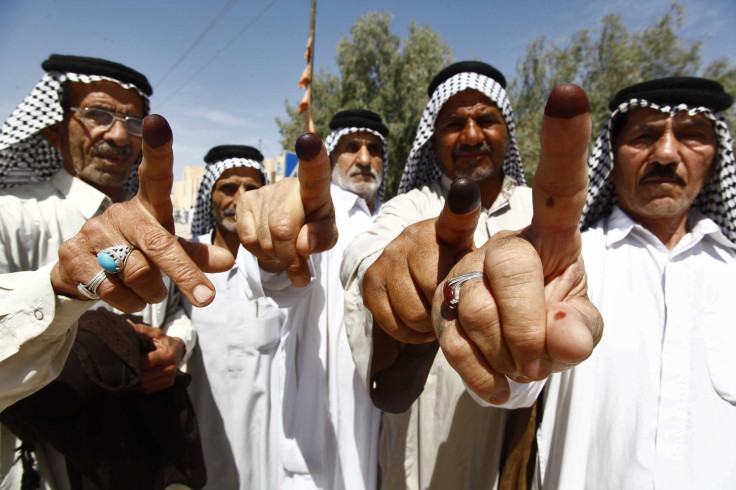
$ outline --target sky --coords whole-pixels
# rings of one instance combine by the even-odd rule
[[[5,119],[43,76],[40,63],[53,53],[100,57],[128,65],[146,75],[154,88],[150,109],[166,117],[174,133],[175,179],[181,179],[184,165],[203,165],[203,157],[211,147],[222,144],[244,144],[259,147],[267,159],[283,153],[276,118],[286,116],[285,101],[296,104],[304,93],[297,85],[305,65],[304,55],[309,29],[310,0],[0,0],[0,66],[5,74],[0,77],[0,117]],[[356,19],[369,10],[393,14],[393,31],[405,39],[410,23],[428,25],[448,43],[456,60],[477,59],[493,64],[511,80],[528,43],[539,36],[562,43],[579,29],[598,29],[604,13],[618,13],[629,30],[638,30],[656,21],[667,11],[671,0],[420,0],[375,0],[364,2],[349,0],[317,0],[315,47],[315,68],[337,73],[335,58],[338,41],[350,35],[350,29]],[[681,0],[686,10],[686,24],[679,34],[689,41],[703,41],[703,64],[720,57],[736,58],[736,3],[732,0]]]

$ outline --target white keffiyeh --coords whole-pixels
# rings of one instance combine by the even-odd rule
[[[127,89],[134,88],[142,98],[145,116],[149,110],[148,96],[135,85],[104,76],[72,73],[48,72],[14,111],[3,125],[0,134],[0,189],[32,182],[47,180],[63,167],[63,159],[60,151],[48,143],[41,132],[44,128],[63,121],[64,114],[61,102],[64,82],[90,83],[103,80],[114,82]],[[122,188],[130,195],[137,193],[139,157],[128,180]]]
[[[215,218],[212,209],[212,193],[216,182],[226,170],[238,167],[247,167],[259,170],[263,177],[264,185],[269,184],[269,180],[265,169],[261,162],[252,159],[242,158],[229,158],[211,163],[206,166],[202,181],[199,187],[194,211],[192,221],[191,229],[193,237],[200,236],[210,232],[215,226]]]
[[[713,166],[713,176],[704,186],[694,201],[693,206],[716,223],[731,241],[736,242],[736,164],[734,158],[731,134],[722,116],[705,107],[690,107],[684,104],[674,106],[657,104],[641,99],[635,98],[620,104],[612,113],[597,140],[588,162],[589,172],[589,188],[588,195],[581,219],[581,229],[586,230],[601,218],[609,215],[617,200],[615,187],[609,178],[614,166],[614,160],[611,136],[612,123],[617,116],[637,108],[651,108],[673,116],[682,111],[687,111],[688,115],[702,114],[713,122],[718,144]]]
[[[348,134],[359,132],[366,132],[375,135],[381,140],[383,147],[382,157],[383,161],[382,174],[382,181],[376,194],[374,208],[379,207],[375,204],[381,203],[385,194],[388,166],[388,147],[387,142],[383,135],[377,131],[369,128],[359,127],[345,127],[332,130],[325,140],[325,147],[330,156],[335,149],[341,137]]]
[[[444,104],[454,95],[464,90],[473,89],[485,94],[499,109],[506,123],[509,140],[508,149],[502,167],[504,173],[516,181],[517,185],[526,185],[524,173],[515,135],[515,124],[513,111],[505,89],[493,78],[473,72],[463,72],[455,75],[441,83],[433,93],[423,113],[416,136],[401,179],[398,191],[399,194],[427,185],[441,177],[442,173],[429,140],[434,132],[437,117]]]

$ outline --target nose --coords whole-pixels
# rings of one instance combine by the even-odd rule
[[[129,135],[126,129],[122,120],[116,118],[113,123],[111,127],[106,131],[104,136],[106,140],[113,142],[118,146],[124,146],[128,144],[129,140]]]
[[[652,154],[654,160],[663,165],[679,162],[679,146],[680,144],[672,130],[666,129],[654,143],[654,148]]]
[[[367,167],[371,165],[371,156],[366,144],[361,146],[356,156],[356,163],[361,166]]]
[[[247,190],[245,184],[240,184],[242,185],[239,185],[233,197],[233,200],[236,205],[241,195],[245,193]]]
[[[480,128],[476,122],[472,117],[469,117],[461,133],[460,138],[460,143],[466,145],[470,146],[474,146],[483,141],[483,137],[482,132]]]

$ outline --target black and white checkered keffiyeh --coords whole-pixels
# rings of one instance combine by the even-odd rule
[[[499,109],[506,123],[509,140],[508,150],[502,166],[504,174],[515,180],[518,185],[526,185],[524,173],[515,135],[515,123],[513,111],[505,89],[495,80],[487,76],[472,72],[463,72],[455,75],[441,83],[433,93],[423,113],[416,136],[397,192],[401,194],[416,188],[420,188],[440,178],[442,174],[433,150],[430,139],[434,132],[437,117],[444,104],[454,95],[464,90],[473,89],[485,94]]]
[[[336,129],[331,131],[325,140],[325,147],[330,156],[335,149],[341,137],[348,134],[359,132],[364,132],[372,134],[376,136],[381,140],[383,147],[383,151],[382,156],[383,160],[382,175],[382,181],[377,191],[374,205],[374,209],[378,209],[378,204],[382,202],[385,192],[388,167],[388,145],[386,139],[377,131],[369,128],[353,127],[346,127]]]
[[[617,201],[615,186],[609,179],[614,165],[614,160],[611,136],[612,123],[617,116],[637,108],[651,108],[673,116],[679,112],[686,111],[689,115],[702,114],[713,122],[718,142],[712,177],[704,186],[694,201],[693,206],[716,223],[731,241],[736,242],[736,166],[733,151],[731,134],[722,116],[705,107],[690,107],[685,104],[675,105],[660,105],[638,98],[634,98],[619,105],[612,113],[597,140],[588,162],[589,170],[589,186],[588,195],[581,219],[581,229],[586,230],[600,219],[609,215]]]
[[[238,167],[245,167],[254,168],[260,171],[263,177],[264,185],[270,184],[264,165],[256,160],[244,158],[228,158],[216,162],[210,163],[206,166],[202,181],[199,187],[191,226],[192,235],[195,237],[203,235],[210,232],[215,226],[215,218],[212,209],[212,193],[216,182],[226,170]]]
[[[149,112],[149,99],[136,85],[105,76],[71,73],[47,72],[31,92],[12,113],[3,125],[0,134],[0,189],[32,182],[47,180],[63,167],[63,159],[60,151],[48,143],[41,132],[44,128],[63,121],[65,116],[61,105],[63,84],[67,81],[82,83],[90,83],[103,80],[112,81],[128,89],[133,88],[139,93],[143,101],[144,115]],[[123,187],[130,196],[137,192],[139,158],[135,165],[130,177]]]

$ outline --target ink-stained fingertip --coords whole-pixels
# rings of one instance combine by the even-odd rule
[[[469,178],[465,177],[457,178],[451,185],[447,198],[448,208],[455,214],[461,215],[466,214],[474,210],[480,205],[481,199],[480,191],[476,182]]]
[[[299,136],[296,141],[295,150],[298,158],[303,161],[310,161],[316,157],[319,153],[322,145],[322,141],[316,134],[307,132]]]
[[[590,105],[585,91],[580,87],[574,84],[563,84],[554,88],[547,101],[544,112],[544,115],[559,118],[564,118],[568,119],[590,111]]]
[[[168,142],[172,137],[172,131],[169,124],[165,118],[157,114],[149,114],[143,121],[143,130],[142,134],[143,138],[148,145],[153,148],[157,148]]]

